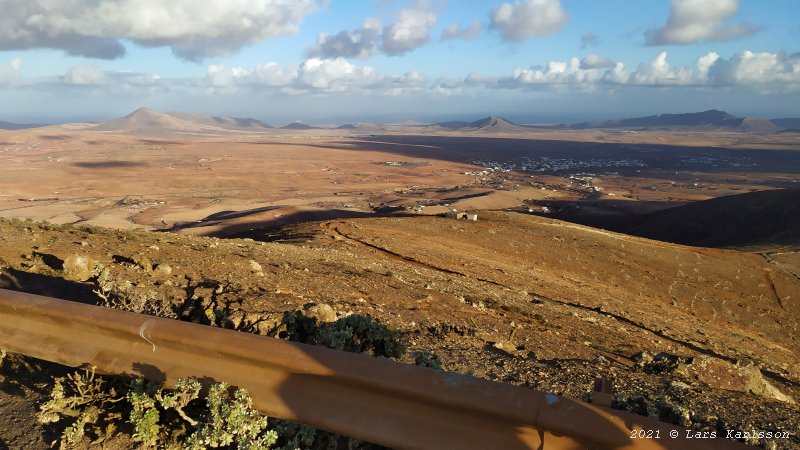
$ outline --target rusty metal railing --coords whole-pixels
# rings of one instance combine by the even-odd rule
[[[685,430],[652,419],[515,386],[363,356],[238,332],[0,289],[0,346],[10,351],[70,366],[90,365],[103,374],[140,376],[159,382],[172,383],[182,376],[221,381],[248,389],[258,410],[271,416],[304,422],[310,425],[399,449],[593,449],[736,449],[744,446],[733,441],[684,439]],[[632,432],[642,430],[658,431],[661,439],[631,439]],[[677,431],[679,439],[669,438]]]

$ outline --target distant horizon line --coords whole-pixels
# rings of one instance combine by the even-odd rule
[[[178,110],[163,111],[147,106],[142,106],[122,116],[111,116],[104,119],[90,120],[31,121],[27,120],[19,122],[0,118],[0,123],[29,127],[39,127],[59,125],[87,123],[92,124],[101,124],[108,121],[122,119],[143,110],[147,110],[167,115],[178,114],[184,114],[203,117],[232,119],[257,121],[272,128],[282,128],[276,123],[283,123],[287,126],[294,124],[302,124],[316,127],[356,125],[391,125],[424,126],[461,122],[469,123],[476,122],[491,118],[499,118],[516,125],[539,126],[579,125],[589,123],[650,117],[665,115],[675,115],[698,114],[713,112],[721,112],[740,119],[745,118],[761,119],[769,121],[781,119],[800,118],[800,113],[796,116],[764,117],[753,115],[741,115],[731,114],[721,109],[713,108],[702,111],[696,111],[676,113],[655,112],[650,114],[630,115],[619,115],[602,119],[565,121],[561,120],[529,120],[510,119],[506,118],[522,115],[518,113],[496,114],[486,114],[477,118],[467,119],[465,114],[445,116],[438,120],[423,120],[416,118],[397,119],[372,121],[347,120],[341,122],[329,119],[314,120],[308,121],[300,119],[284,122],[274,120],[260,119],[256,117],[245,115],[206,114],[199,112],[190,112]]]

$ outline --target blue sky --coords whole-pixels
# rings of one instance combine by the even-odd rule
[[[667,112],[681,112],[720,108],[735,114],[768,117],[800,116],[800,3],[795,0],[510,0],[360,0],[206,0],[201,7],[193,0],[122,0],[55,2],[40,0],[0,0],[0,120],[33,121],[103,120],[146,105],[158,109],[254,117],[278,123],[299,120],[318,122],[469,119],[497,113],[522,122],[565,122]]]

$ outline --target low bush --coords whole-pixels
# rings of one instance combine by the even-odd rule
[[[85,448],[87,442],[100,443],[111,437],[119,427],[130,427],[131,438],[143,448],[157,448],[199,450],[210,448],[249,450],[267,450],[278,442],[278,433],[268,429],[268,419],[253,408],[252,400],[245,389],[234,389],[224,382],[211,385],[207,395],[203,399],[200,381],[193,379],[180,379],[171,390],[142,379],[134,379],[120,389],[112,386],[119,378],[97,376],[93,370],[84,370],[56,379],[48,401],[41,406],[38,419],[42,423],[59,423],[64,428],[57,443],[61,449]]]
[[[370,316],[356,314],[344,317],[330,323],[318,323],[316,318],[306,316],[299,311],[285,313],[282,324],[284,329],[277,335],[284,339],[356,353],[362,353],[380,357],[393,358],[400,358],[405,354],[406,346],[398,332],[375,320]]]

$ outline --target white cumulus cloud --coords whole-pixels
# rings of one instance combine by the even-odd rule
[[[380,37],[381,31],[380,21],[376,19],[367,19],[361,28],[351,31],[343,30],[334,35],[328,35],[322,32],[318,37],[315,46],[309,49],[308,53],[310,57],[333,58],[341,57],[348,58],[368,58],[373,54]]]
[[[706,78],[708,74],[709,70],[719,59],[719,55],[715,52],[710,52],[705,55],[699,58],[697,62],[697,66],[698,70],[702,77]]]
[[[749,35],[759,31],[759,27],[746,23],[741,23],[726,25],[727,21],[731,19],[737,14],[739,7],[739,0],[672,0],[670,15],[665,25],[659,28],[651,29],[646,32],[646,44],[651,45],[686,44],[704,41],[725,41]]]
[[[657,56],[647,63],[640,64],[637,70],[633,73],[629,81],[634,84],[658,86],[690,84],[696,82],[692,68],[674,66],[667,61],[667,52],[660,52]]]
[[[372,82],[376,76],[375,70],[370,67],[354,65],[342,58],[328,59],[311,58],[305,61],[300,67],[295,81],[298,87],[305,87],[315,90],[334,92],[341,92],[346,91],[350,88],[359,84]]]
[[[661,51],[650,60],[628,69],[625,63],[592,53],[583,58],[573,57],[563,61],[551,61],[543,66],[517,67],[509,75],[494,76],[471,73],[462,78],[442,77],[430,83],[415,70],[401,75],[382,74],[372,67],[353,64],[343,58],[330,59],[310,58],[298,66],[267,63],[250,69],[210,66],[204,84],[210,88],[250,89],[256,92],[271,89],[291,93],[368,93],[382,95],[396,95],[411,91],[427,90],[444,95],[466,94],[472,90],[484,88],[497,89],[541,90],[550,89],[573,89],[581,91],[614,90],[630,87],[687,89],[744,88],[760,93],[800,92],[800,53],[793,54],[743,51],[727,59],[714,52],[709,52],[698,57],[693,64],[685,66],[671,64],[667,52]]]
[[[400,55],[416,49],[427,43],[430,39],[430,30],[437,24],[437,15],[428,9],[426,3],[422,2],[410,8],[404,9],[400,11],[396,20],[394,23],[384,28],[382,38],[382,49],[386,54],[391,56]]]
[[[379,19],[368,18],[360,28],[353,30],[343,30],[331,35],[324,33],[319,34],[316,43],[307,50],[308,57],[326,59],[347,58],[367,59],[379,51],[390,56],[398,56],[414,50],[430,42],[430,32],[437,22],[438,16],[429,8],[426,0],[419,0],[410,7],[403,9],[399,12],[394,22],[382,28]],[[455,33],[460,33],[462,38],[470,39],[480,31],[480,23],[475,31],[472,26],[462,30],[456,25]]]
[[[499,31],[505,40],[518,41],[528,38],[545,36],[561,30],[569,20],[569,15],[563,10],[560,0],[524,0],[511,3],[504,3],[490,13],[491,26]]]
[[[272,62],[246,67],[207,66],[205,74],[184,78],[163,78],[153,74],[101,70],[93,66],[74,66],[62,74],[29,78],[21,75],[22,63],[18,58],[0,65],[0,86],[21,90],[33,89],[50,93],[78,92],[82,95],[141,97],[173,91],[185,96],[217,94],[245,97],[278,94],[300,95],[389,96],[427,92],[446,96],[471,95],[482,90],[503,89],[524,91],[571,90],[586,92],[632,89],[712,90],[720,89],[759,94],[800,93],[800,54],[743,51],[726,58],[714,52],[702,54],[691,64],[684,66],[671,63],[666,52],[659,52],[649,61],[628,67],[626,63],[595,54],[552,61],[542,66],[520,67],[505,75],[486,75],[471,73],[461,77],[442,77],[432,80],[414,70],[401,74],[385,74],[370,66],[355,64],[344,58],[309,58],[299,64],[281,64]]]
[[[595,54],[591,54],[584,57],[581,61],[581,68],[586,69],[590,69],[613,68],[616,63],[610,59],[606,57]]]
[[[5,66],[0,66],[0,86],[4,85],[8,85],[13,83],[19,80],[21,76],[22,60],[19,58],[14,58]]]
[[[258,85],[276,87],[290,85],[298,76],[298,67],[291,65],[282,65],[275,62],[269,62],[264,64],[260,64],[255,67],[250,76],[253,82]]]
[[[544,67],[517,68],[508,77],[486,77],[472,73],[463,80],[465,85],[515,89],[538,89],[571,87],[581,90],[596,90],[604,87],[616,89],[627,86],[649,87],[698,88],[741,87],[752,88],[762,92],[791,92],[800,90],[800,54],[791,55],[768,53],[755,53],[746,51],[726,60],[713,51],[698,58],[693,66],[675,66],[668,61],[667,52],[659,52],[652,60],[638,65],[635,70],[628,70],[623,62],[615,62],[600,55],[590,55],[580,60],[574,56],[567,61],[551,61]]]
[[[661,51],[651,61],[639,65],[635,71],[626,71],[624,63],[619,62],[605,72],[602,81],[607,84],[614,85],[630,85],[655,87],[700,86],[706,85],[708,68],[714,64],[718,55],[711,52],[699,58],[694,67],[679,67],[671,64],[667,59],[668,53]]]
[[[762,52],[743,51],[726,60],[718,57],[707,70],[709,81],[714,84],[729,86],[748,86],[760,91],[769,93],[776,92],[800,92],[800,53],[790,54]]]
[[[67,70],[64,77],[64,82],[68,84],[80,86],[96,86],[105,84],[109,81],[106,73],[93,66],[88,66],[83,65],[71,67]]]
[[[125,48],[120,41],[127,40],[149,47],[170,47],[175,55],[183,59],[196,61],[211,56],[230,54],[247,45],[259,42],[272,37],[296,32],[302,19],[326,0],[206,0],[199,2],[192,0],[66,0],[62,1],[42,0],[0,0],[0,50],[47,48],[63,50],[69,54],[95,58],[112,59],[124,56]]]
[[[365,92],[381,95],[397,95],[409,89],[420,89],[425,81],[418,72],[412,71],[402,75],[382,75],[372,67],[353,64],[343,58],[324,59],[320,58],[310,58],[299,65],[283,65],[273,62],[259,65],[251,69],[236,67],[231,68],[215,65],[209,66],[203,84],[217,92],[229,93],[245,90],[260,92],[273,90],[291,94],[338,93],[346,92],[350,93]]]
[[[590,89],[604,76],[601,69],[585,69],[581,67],[581,61],[575,56],[566,61],[551,61],[543,68],[534,67],[526,69],[518,68],[513,71],[510,77],[502,77],[496,80],[496,85],[500,87],[513,88],[531,88],[560,87],[566,85],[573,86],[583,89]]]

